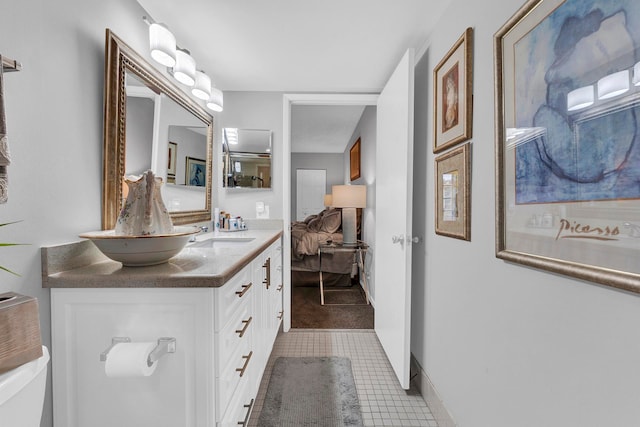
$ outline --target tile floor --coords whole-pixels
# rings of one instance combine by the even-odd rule
[[[396,426],[407,427],[411,426],[438,427],[431,412],[415,387],[407,391],[401,388],[373,330],[347,330],[293,329],[287,333],[280,333],[276,340],[273,350],[266,368],[249,423],[249,427],[259,427],[257,423],[264,399],[271,371],[276,358],[280,356],[298,357],[311,356],[342,356],[351,358],[353,372],[365,426]]]

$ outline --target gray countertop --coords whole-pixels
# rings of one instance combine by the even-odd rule
[[[42,254],[42,288],[155,288],[178,287],[219,287],[223,285],[282,235],[282,229],[257,229],[225,233],[230,238],[250,238],[254,239],[237,245],[207,248],[186,246],[181,252],[166,263],[153,266],[139,267],[125,267],[120,262],[112,261],[101,253],[90,240],[84,240],[62,245],[41,248]]]

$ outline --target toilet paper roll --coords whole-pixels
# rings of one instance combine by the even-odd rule
[[[152,350],[156,347],[157,343],[153,342],[136,342],[134,343],[118,343],[109,351],[105,365],[105,372],[108,377],[144,377],[152,375],[156,368],[157,362],[148,367],[147,361],[148,357]]]

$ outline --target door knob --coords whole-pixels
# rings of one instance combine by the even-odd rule
[[[419,237],[417,237],[413,236],[415,237],[410,237],[409,239],[413,244],[421,242],[422,239]]]
[[[398,235],[396,236],[392,236],[392,243],[397,243],[404,244],[404,236],[402,235]]]

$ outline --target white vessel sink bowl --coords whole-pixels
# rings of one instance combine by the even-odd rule
[[[194,248],[225,248],[240,247],[256,239],[252,237],[233,235],[222,235],[211,233],[206,233],[195,237],[196,238],[195,242],[189,242],[187,247]]]
[[[91,240],[105,256],[126,266],[146,266],[164,263],[181,251],[192,236],[200,231],[198,227],[190,226],[174,226],[174,233],[157,235],[135,236],[116,235],[114,230],[108,230],[84,233],[79,236]]]

